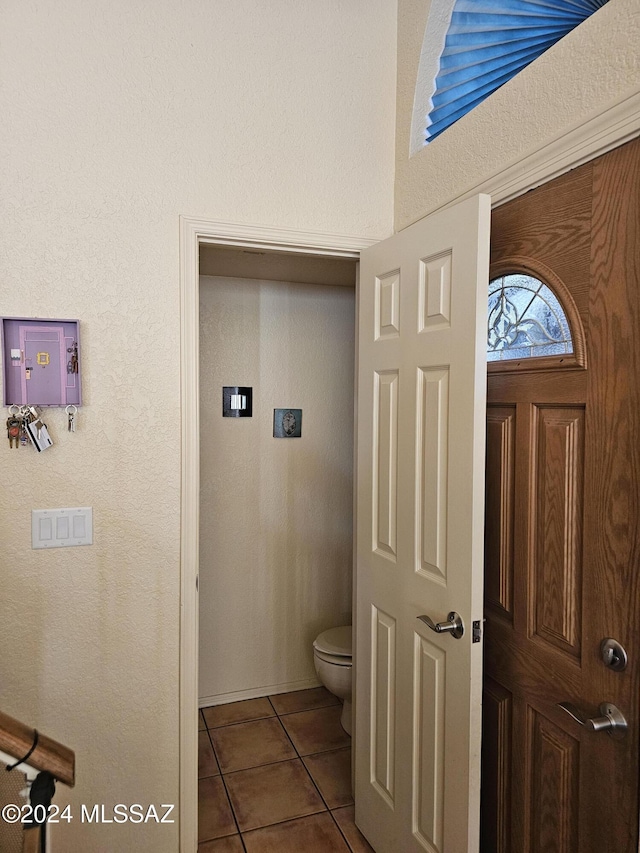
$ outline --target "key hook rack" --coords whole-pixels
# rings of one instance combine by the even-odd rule
[[[3,373],[4,406],[64,407],[81,405],[81,365],[79,320],[5,317],[1,318],[0,333]]]

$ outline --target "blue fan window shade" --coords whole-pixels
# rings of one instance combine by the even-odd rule
[[[604,5],[609,0],[456,0],[440,60],[431,109],[427,119],[426,142],[431,141],[578,25]]]

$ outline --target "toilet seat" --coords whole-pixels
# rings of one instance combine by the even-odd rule
[[[352,667],[352,657],[347,655],[341,656],[335,655],[331,655],[314,648],[314,656],[319,659],[335,666],[348,667]]]
[[[314,651],[322,660],[342,666],[351,665],[352,653],[352,631],[351,626],[342,626],[336,628],[330,629],[320,634],[313,643]]]

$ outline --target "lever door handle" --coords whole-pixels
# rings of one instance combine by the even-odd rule
[[[571,716],[579,724],[596,732],[601,731],[607,731],[610,736],[616,739],[622,738],[626,733],[628,726],[627,722],[624,716],[616,706],[610,703],[602,703],[599,707],[600,717],[586,718],[576,706],[569,702],[564,702],[557,705],[563,710]]]
[[[444,622],[434,623],[432,619],[427,615],[421,615],[416,618],[427,625],[430,629],[437,633],[450,633],[456,639],[460,639],[464,633],[464,625],[461,617],[454,610],[448,614],[448,621]]]

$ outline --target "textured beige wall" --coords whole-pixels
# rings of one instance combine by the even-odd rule
[[[301,3],[290,0],[90,0],[28,2],[3,0],[0,63],[0,302],[2,315],[81,318],[85,402],[75,435],[67,435],[61,410],[47,417],[56,445],[42,455],[0,444],[2,487],[0,494],[0,708],[75,748],[79,782],[72,792],[59,785],[56,803],[71,802],[77,816],[80,803],[178,803],[179,521],[180,497],[179,280],[178,215],[378,237],[391,230],[395,80],[395,4],[380,0],[363,3]],[[76,820],[55,827],[56,851],[162,853],[177,850],[177,826],[86,825]],[[37,552],[30,549],[30,509],[90,505],[94,507],[94,546]]]
[[[612,0],[515,77],[418,153],[410,158],[410,137],[416,84],[430,0],[398,0],[398,77],[395,202],[395,228],[399,230],[476,186],[480,183],[599,111],[624,99],[640,89],[640,6],[636,0]],[[433,0],[441,8],[444,0]]]
[[[354,290],[338,286],[202,277],[200,294],[201,324],[200,376],[201,390],[200,702],[204,705],[239,697],[232,694],[261,695],[316,684],[311,643],[322,629],[351,623],[353,462]],[[253,416],[244,420],[221,417],[221,386],[232,384],[253,386]],[[293,439],[273,438],[273,408],[302,408],[302,437]]]

